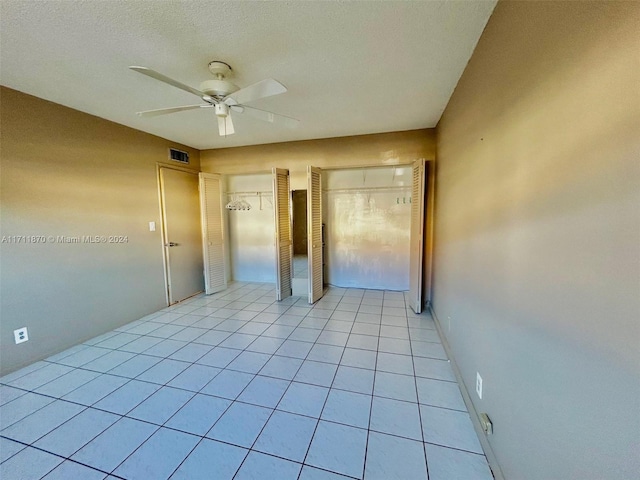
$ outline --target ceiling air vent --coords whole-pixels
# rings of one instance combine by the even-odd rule
[[[185,164],[189,164],[189,154],[186,152],[179,150],[171,148],[170,147],[169,155],[171,160],[172,160]]]

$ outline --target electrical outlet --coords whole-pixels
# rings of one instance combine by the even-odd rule
[[[476,385],[476,392],[480,399],[482,399],[483,391],[483,382],[482,378],[479,373],[480,372],[477,372]]]
[[[15,343],[18,344],[28,341],[28,334],[27,327],[24,327],[14,330],[14,335]]]
[[[493,427],[492,422],[488,415],[485,413],[480,413],[479,417],[480,423],[484,432],[488,435],[494,434],[493,433]]]

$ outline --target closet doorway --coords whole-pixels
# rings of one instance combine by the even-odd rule
[[[293,295],[300,296],[307,295],[308,287],[308,257],[307,252],[308,246],[307,223],[307,190],[293,190],[291,193],[292,209],[292,230],[293,252],[292,287]]]
[[[292,206],[293,258],[293,296],[308,296],[308,303],[312,304],[319,300],[324,294],[324,245],[323,236],[322,211],[321,169],[311,166],[307,166],[307,190],[296,190],[291,192]]]
[[[403,291],[409,291],[408,304],[417,313],[422,312],[423,286],[425,176],[425,160],[419,160],[410,165],[322,170],[322,221],[326,226],[324,257],[326,277],[326,283],[334,286]]]
[[[227,225],[228,256],[229,264],[229,280],[266,283],[276,283],[276,275],[275,259],[276,253],[274,242],[275,234],[274,209],[272,175],[268,173],[255,173],[257,174],[229,175],[224,176],[225,190],[225,214]]]
[[[263,283],[274,283],[276,287],[276,299],[280,300],[291,296],[292,250],[291,207],[288,170],[274,168],[271,173],[240,174],[223,176],[214,174],[201,174],[202,246],[206,269],[205,274],[206,294],[225,289],[228,281],[239,281]]]

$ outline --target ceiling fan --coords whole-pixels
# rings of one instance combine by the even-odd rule
[[[219,135],[224,136],[235,133],[230,111],[241,114],[245,113],[258,119],[272,123],[277,123],[293,129],[298,125],[299,121],[293,118],[248,106],[245,104],[259,99],[287,92],[286,87],[274,79],[266,79],[241,89],[227,78],[233,77],[233,71],[230,65],[220,61],[213,61],[208,64],[208,68],[215,78],[201,83],[199,90],[191,87],[146,67],[138,66],[129,66],[130,69],[200,97],[206,103],[195,105],[190,105],[137,112],[139,116],[149,117],[202,108],[212,108],[218,119]]]

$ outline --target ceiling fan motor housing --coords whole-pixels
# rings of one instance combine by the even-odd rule
[[[239,87],[228,80],[213,79],[203,82],[200,86],[200,90],[210,96],[220,98],[225,97],[230,94],[240,89]]]

